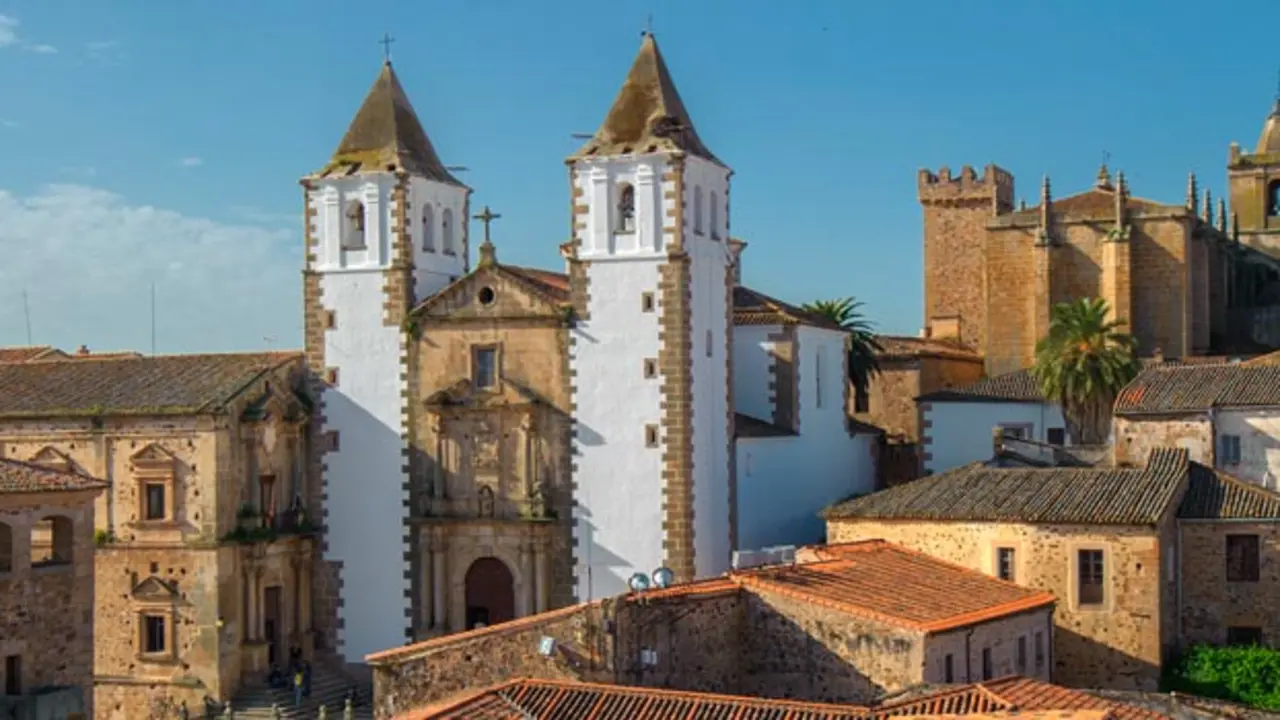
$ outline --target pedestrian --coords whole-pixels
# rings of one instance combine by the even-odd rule
[[[299,707],[301,705],[303,693],[304,675],[301,668],[296,668],[293,679],[294,687],[295,707]]]
[[[311,693],[312,677],[312,668],[309,662],[305,661],[302,661],[303,678],[304,686],[303,695],[309,697]]]

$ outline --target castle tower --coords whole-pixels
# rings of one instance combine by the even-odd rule
[[[1013,210],[1014,180],[1010,173],[993,165],[987,165],[980,179],[969,165],[962,168],[959,177],[953,177],[950,170],[944,166],[936,175],[928,170],[920,170],[918,176],[918,198],[923,210],[924,245],[923,249],[925,324],[926,334],[932,337],[957,339],[966,347],[981,353],[986,351],[987,298],[986,279],[986,245],[988,220]]]
[[[625,591],[629,576],[668,566],[680,581],[728,570],[733,540],[732,404],[730,398],[732,260],[728,218],[729,169],[702,143],[681,100],[652,34],[648,32],[620,92],[595,136],[567,160],[573,195],[573,239],[564,246],[570,269],[578,322],[569,356],[574,378],[575,593],[582,601]]]
[[[319,171],[303,179],[306,210],[305,351],[318,388],[317,420],[313,423],[311,479],[316,488],[308,504],[323,507],[324,540],[316,590],[317,620],[327,643],[350,663],[361,663],[367,653],[404,644],[411,625],[407,551],[408,498],[405,339],[402,324],[410,307],[468,271],[467,217],[470,190],[451,175],[438,158],[388,60],[330,161]]]
[[[1231,209],[1238,222],[1241,243],[1280,259],[1280,97],[1277,97],[1263,127],[1253,153],[1242,153],[1238,143],[1231,143],[1227,170]]]

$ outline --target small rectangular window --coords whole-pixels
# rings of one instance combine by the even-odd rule
[[[476,348],[473,352],[473,382],[475,387],[483,389],[492,388],[496,385],[497,373],[497,365],[496,348]]]
[[[655,359],[649,358],[644,360],[644,377],[647,379],[651,379],[657,377],[657,360]]]
[[[984,681],[992,679],[993,675],[992,653],[990,648],[983,648],[981,656],[982,670],[982,678]]]
[[[1016,575],[1015,562],[1016,556],[1014,548],[1005,547],[997,548],[997,575],[1000,579],[1012,582],[1015,581]]]
[[[338,452],[340,447],[339,444],[339,432],[336,430],[331,430],[327,432],[326,430],[324,444],[328,452]]]
[[[659,426],[650,424],[645,426],[645,441],[646,447],[655,448],[659,446]]]
[[[954,683],[954,659],[952,654],[946,654],[944,658],[944,683]]]
[[[1047,433],[1047,440],[1048,444],[1059,446],[1065,445],[1065,428],[1048,428]]]
[[[4,694],[10,696],[22,695],[22,680],[21,659],[21,655],[10,655],[5,658],[5,676]]]
[[[149,654],[164,653],[167,647],[166,628],[166,619],[159,615],[145,615],[143,631],[144,652]]]
[[[1236,626],[1234,627],[1228,627],[1226,633],[1226,641],[1228,645],[1241,646],[1263,645],[1263,636],[1261,628],[1257,627],[1244,627]]]
[[[166,516],[165,492],[166,488],[163,483],[147,483],[145,489],[145,520],[163,520]]]
[[[331,310],[329,311],[325,311],[324,319],[326,329],[332,329],[336,328],[336,312]]]
[[[1241,438],[1237,435],[1223,435],[1221,440],[1222,450],[1222,458],[1218,465],[1238,465],[1241,461]]]
[[[1258,582],[1260,574],[1259,539],[1257,535],[1232,534],[1226,536],[1226,568],[1227,582]]]
[[[1078,573],[1078,601],[1080,605],[1101,605],[1104,600],[1104,559],[1102,550],[1080,550],[1077,555]]]
[[[1017,639],[1016,660],[1017,674],[1025,674],[1027,667],[1027,640],[1025,636],[1019,636]]]
[[[648,313],[654,311],[655,307],[655,295],[651,292],[643,292],[641,300],[642,312]]]
[[[1044,636],[1042,632],[1038,631],[1034,633],[1034,655],[1035,669],[1037,673],[1041,672],[1044,668],[1046,659],[1045,654]]]
[[[705,331],[705,342],[706,346],[705,355],[709,358],[713,356],[713,331],[709,329]]]

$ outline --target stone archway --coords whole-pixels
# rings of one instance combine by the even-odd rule
[[[515,619],[515,584],[513,574],[503,561],[494,557],[483,557],[478,559],[468,568],[465,579],[465,592],[466,630],[485,625],[491,625]]]

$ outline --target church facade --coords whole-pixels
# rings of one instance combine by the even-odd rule
[[[739,285],[743,242],[730,237],[730,169],[699,138],[653,37],[646,35],[622,89],[596,134],[566,161],[571,187],[571,237],[560,248],[564,272],[503,265],[489,236],[490,210],[475,216],[486,228],[474,268],[470,263],[471,190],[451,175],[425,133],[388,61],[330,162],[302,181],[307,215],[305,290],[306,357],[316,385],[317,415],[311,427],[313,506],[323,508],[323,535],[315,590],[316,625],[349,664],[374,651],[624,591],[631,576],[668,568],[681,581],[728,571],[734,550],[820,540],[819,509],[847,495],[873,490],[876,430],[848,418],[847,333],[823,317]]]

